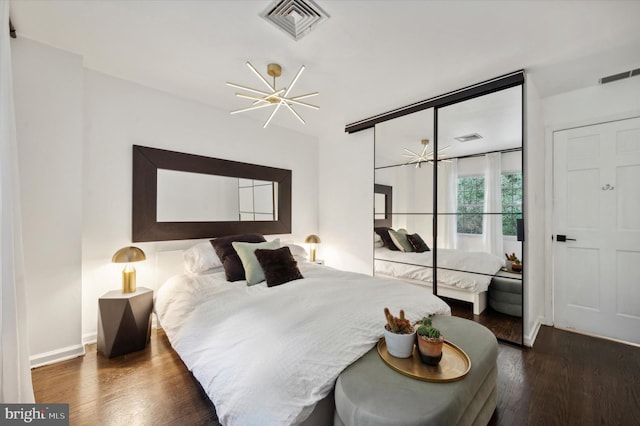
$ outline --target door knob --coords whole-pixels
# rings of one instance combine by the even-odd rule
[[[567,238],[566,235],[562,235],[558,234],[557,236],[556,234],[556,241],[561,242],[572,241],[576,241],[576,239],[571,238]]]
[[[610,185],[611,184],[607,184],[600,189],[605,190],[614,190],[614,186]]]

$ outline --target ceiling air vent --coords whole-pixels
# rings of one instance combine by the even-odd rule
[[[329,15],[323,10],[312,0],[276,0],[260,14],[261,16],[281,29],[291,36],[294,40],[298,40],[304,36],[320,23],[329,18]]]
[[[482,136],[476,133],[472,133],[474,134],[462,135],[464,136],[455,137],[454,139],[459,141],[460,142],[467,142],[480,139],[482,138]]]
[[[634,76],[640,75],[640,68],[632,70],[623,72],[600,78],[599,81],[600,84],[604,84],[631,77]]]

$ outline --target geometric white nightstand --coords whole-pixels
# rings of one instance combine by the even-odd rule
[[[119,290],[108,292],[99,298],[98,329],[97,348],[98,352],[109,358],[144,349],[150,340],[151,324],[151,315],[153,307],[153,291],[140,286],[134,293],[123,293]]]

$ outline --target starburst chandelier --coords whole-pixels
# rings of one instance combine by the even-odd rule
[[[421,142],[424,147],[420,154],[419,154],[408,149],[404,148],[405,154],[403,154],[404,157],[408,157],[409,159],[405,165],[415,164],[416,169],[422,166],[420,165],[425,162],[434,162],[434,151],[427,152],[429,143],[429,139],[422,139]],[[446,146],[438,150],[438,161],[451,162],[439,154],[450,148],[450,146]]]
[[[293,79],[289,86],[278,89],[276,87],[276,78],[280,76],[282,71],[281,66],[274,63],[268,64],[267,69],[267,74],[273,78],[273,84],[260,74],[250,62],[245,63],[269,90],[260,90],[251,88],[228,82],[226,84],[229,86],[250,92],[252,94],[236,93],[236,96],[253,101],[251,106],[236,110],[230,112],[233,114],[250,111],[267,107],[275,107],[262,128],[266,128],[279,109],[283,106],[287,108],[303,125],[305,122],[298,112],[292,107],[297,106],[303,106],[317,110],[319,107],[300,100],[318,95],[320,92],[316,92],[295,96],[289,97],[290,92],[304,70],[304,64],[300,69]]]

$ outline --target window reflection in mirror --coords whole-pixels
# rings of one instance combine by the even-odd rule
[[[277,186],[274,182],[245,179],[239,179],[239,220],[244,221],[268,221],[277,220],[276,215],[277,207],[274,202],[277,200]]]

